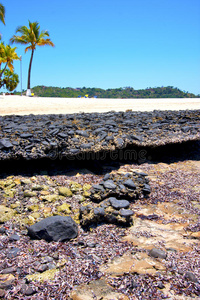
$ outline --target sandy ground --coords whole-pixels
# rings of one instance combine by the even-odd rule
[[[133,111],[142,111],[165,110],[184,110],[188,109],[191,110],[200,109],[200,98],[194,98],[152,99],[115,99],[73,98],[47,98],[37,97],[15,96],[0,96],[0,115],[11,115],[13,114],[17,115],[40,114],[64,114],[84,112],[105,112],[113,110],[116,111],[125,111],[129,109]]]

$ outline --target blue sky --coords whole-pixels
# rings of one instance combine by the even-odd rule
[[[83,87],[116,88],[130,86],[136,89],[159,86],[172,86],[200,95],[200,0],[59,0],[55,1],[43,0],[28,1],[24,0],[0,0],[6,9],[6,26],[0,23],[0,30],[3,42],[8,43],[18,26],[24,25],[28,26],[28,19],[32,22],[38,21],[42,30],[48,30],[55,47],[38,47],[34,55],[31,77],[31,86],[42,85],[64,87]],[[26,89],[28,68],[30,57],[30,52],[24,53],[25,46],[16,45],[18,56],[22,55],[22,81],[23,89]],[[15,72],[20,75],[20,62],[15,62]],[[20,84],[17,89],[20,90]]]

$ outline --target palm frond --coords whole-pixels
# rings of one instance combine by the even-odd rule
[[[1,3],[0,6],[0,20],[5,26],[5,8]]]
[[[15,71],[14,70],[14,67],[11,61],[9,61],[8,64],[9,65],[7,65],[11,72]]]
[[[37,45],[40,46],[44,46],[48,45],[54,47],[55,46],[53,42],[49,39],[44,39],[42,38],[38,41]]]
[[[26,44],[30,42],[23,36],[18,36],[14,35],[10,40],[10,41],[12,44],[15,43],[22,44]]]

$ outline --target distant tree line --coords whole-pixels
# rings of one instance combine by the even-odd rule
[[[195,95],[191,93],[183,91],[179,89],[172,86],[164,87],[158,87],[135,90],[133,87],[128,87],[112,89],[106,89],[106,90],[99,88],[85,88],[87,87],[79,88],[73,88],[67,87],[65,88],[41,86],[37,86],[32,89],[32,93],[33,92],[35,96],[42,97],[63,97],[70,98],[85,97],[86,94],[90,98],[96,97],[99,98],[156,98],[191,98],[200,97],[200,95]]]

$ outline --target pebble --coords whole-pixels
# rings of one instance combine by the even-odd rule
[[[168,254],[164,251],[160,249],[154,248],[149,251],[149,256],[156,258],[166,259],[167,255]]]
[[[4,227],[0,227],[0,234],[5,234],[6,233],[6,229]]]
[[[106,180],[108,181],[104,181],[103,184],[104,188],[108,189],[112,189],[112,190],[116,188],[116,186],[112,180]]]
[[[130,203],[129,201],[125,200],[117,200],[116,198],[112,197],[107,200],[109,200],[112,207],[116,209],[127,208],[129,207]]]
[[[129,179],[124,182],[124,186],[125,186],[131,189],[136,189],[136,186],[134,182],[132,181],[134,180]]]
[[[36,293],[36,291],[31,287],[26,284],[24,284],[21,286],[21,290],[22,294],[27,295],[25,296],[30,296]]]
[[[124,209],[120,209],[120,213],[122,217],[129,217],[135,214],[134,213],[132,210]]]
[[[184,278],[190,281],[194,282],[198,282],[198,280],[195,275],[195,274],[189,271],[187,273],[186,271]]]
[[[12,248],[12,249],[8,251],[7,256],[9,258],[13,258],[17,256],[21,250],[19,248],[15,247]]]
[[[17,234],[12,234],[11,236],[10,234],[9,240],[12,241],[16,241],[20,240],[20,236]]]

